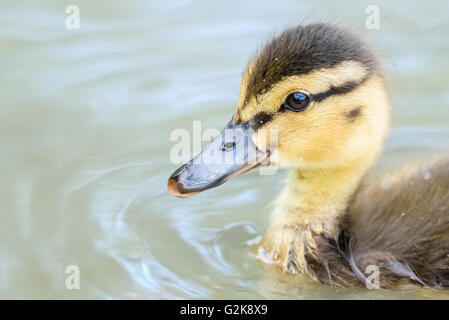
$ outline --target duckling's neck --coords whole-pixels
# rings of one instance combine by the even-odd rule
[[[352,166],[350,167],[314,170],[292,170],[289,174],[287,181],[287,186],[281,194],[279,198],[271,219],[272,225],[280,224],[284,226],[299,226],[303,227],[308,226],[317,234],[323,233],[328,236],[335,236],[341,216],[344,212],[350,198],[356,190],[368,168],[362,168],[358,166]]]
[[[287,270],[292,272],[307,271],[307,265],[305,255],[310,254],[317,256],[317,251],[315,241],[316,236],[324,236],[331,239],[337,239],[340,222],[350,199],[358,187],[367,170],[371,167],[371,163],[362,162],[347,167],[315,170],[291,170],[287,180],[287,185],[276,202],[275,209],[271,216],[270,225],[260,245],[261,249],[270,254],[271,258]],[[288,270],[294,260],[296,266],[294,270]]]

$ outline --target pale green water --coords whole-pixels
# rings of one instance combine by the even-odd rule
[[[282,188],[280,182],[286,173],[262,177],[255,173],[245,175],[218,188],[188,199],[175,199],[166,193],[166,179],[177,166],[169,161],[170,132],[177,127],[192,130],[192,120],[203,120],[203,128],[222,128],[229,119],[236,103],[241,74],[254,49],[270,34],[295,21],[326,19],[342,22],[362,34],[381,51],[392,74],[391,90],[395,108],[395,124],[379,167],[392,168],[409,158],[422,158],[448,148],[449,140],[449,18],[449,1],[375,1],[380,9],[380,30],[367,30],[365,8],[371,2],[297,1],[236,1],[232,2],[190,1],[155,2],[141,1],[87,1],[76,1],[81,10],[81,27],[78,31],[65,29],[67,1],[1,1],[0,8],[0,142],[2,150],[0,196],[0,298],[406,298],[424,298],[432,295],[428,292],[404,292],[337,290],[302,279],[295,286],[269,277],[252,255],[247,241],[262,236],[269,210],[268,204]],[[73,264],[80,266],[80,290],[67,290],[65,268]]]

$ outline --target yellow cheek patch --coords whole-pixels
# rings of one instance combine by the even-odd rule
[[[250,65],[242,80],[239,96],[238,106],[234,118],[234,122],[246,122],[258,113],[263,112],[268,114],[272,114],[278,111],[288,94],[297,91],[301,91],[310,94],[316,94],[327,91],[334,87],[339,87],[349,82],[360,82],[368,76],[368,72],[364,66],[360,63],[355,61],[344,61],[331,68],[320,69],[308,74],[287,77],[278,83],[273,85],[269,91],[257,97],[253,97],[245,103],[244,99],[247,94],[247,90],[248,82],[251,76],[252,65]]]

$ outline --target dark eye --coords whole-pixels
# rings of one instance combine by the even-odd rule
[[[310,97],[308,95],[301,92],[294,92],[287,96],[287,97],[284,103],[284,107],[287,109],[294,111],[302,111],[307,108],[308,105],[310,101]]]

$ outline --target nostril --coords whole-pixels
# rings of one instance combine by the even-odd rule
[[[235,142],[226,142],[228,143],[224,143],[222,149],[224,151],[233,150],[235,147]]]

